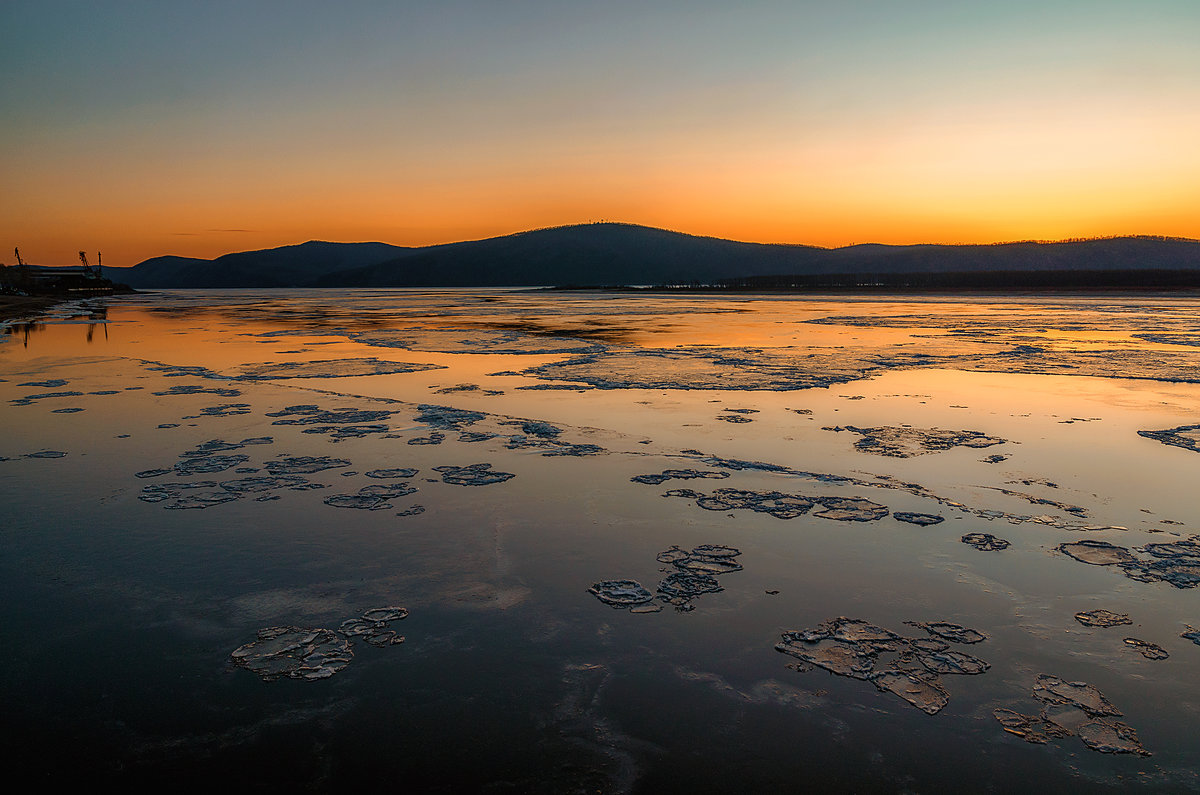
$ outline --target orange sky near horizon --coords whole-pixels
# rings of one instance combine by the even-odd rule
[[[320,239],[429,245],[597,220],[621,221],[737,240],[834,246],[862,243],[969,243],[1142,234],[1200,237],[1200,4],[1155,0],[1137,6],[1107,1],[1013,4],[1000,9],[922,0],[904,9],[868,0],[849,12],[814,3],[757,2],[737,12],[715,3],[613,4],[575,10],[531,0],[498,9],[486,3],[453,2],[438,10],[410,4],[353,3],[341,10],[314,5],[183,3],[170,7],[17,0],[0,8],[0,69],[16,78],[0,85],[0,107],[18,111],[0,133],[0,263],[18,246],[26,262],[73,265],[80,249],[103,252],[105,265],[126,266],[162,254],[204,257]],[[277,11],[305,9],[280,24]]]

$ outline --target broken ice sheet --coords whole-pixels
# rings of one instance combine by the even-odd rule
[[[607,452],[604,448],[594,444],[575,444],[562,441],[556,438],[557,434],[538,434],[534,435],[514,435],[509,437],[505,447],[509,449],[543,449],[542,455],[547,457],[562,456],[571,456],[582,457],[603,454]]]
[[[1089,539],[1059,544],[1056,549],[1074,559],[1087,564],[1101,566],[1113,566],[1122,571],[1127,578],[1143,582],[1165,582],[1182,589],[1200,586],[1200,537],[1194,536],[1180,541],[1148,544],[1141,550],[1149,554],[1151,558],[1138,558],[1131,550],[1104,541]]]
[[[223,481],[219,484],[222,488],[237,494],[255,493],[279,489],[306,490],[318,484],[311,484],[306,478],[294,475],[281,475],[277,476],[254,476],[227,481]]]
[[[546,439],[554,438],[563,433],[561,429],[551,424],[542,421],[528,420],[505,420],[500,424],[509,425],[515,425],[520,426],[524,434],[539,437]]]
[[[1008,496],[1016,497],[1034,505],[1046,505],[1080,516],[1086,516],[1086,510],[1082,507],[1051,499],[1041,497],[1000,487],[984,486],[982,487],[999,492]],[[1056,488],[1057,486],[1047,481],[1046,484]]]
[[[722,545],[700,545],[689,553],[676,546],[660,554],[657,559],[661,562],[669,562],[678,569],[689,572],[710,575],[715,575],[742,570],[743,566],[734,559],[741,554],[737,549]]]
[[[434,467],[434,471],[441,472],[443,482],[450,484],[472,486],[480,486],[500,483],[515,477],[514,474],[496,471],[491,471],[491,463],[477,463],[460,467],[451,465]]]
[[[1097,627],[1110,627],[1127,624],[1132,625],[1133,623],[1128,614],[1118,613],[1103,609],[1094,609],[1096,610],[1077,612],[1074,617],[1080,623],[1086,626]]]
[[[239,493],[221,488],[219,484],[213,481],[195,481],[191,482],[161,483],[144,486],[138,499],[146,502],[162,503],[162,507],[169,509],[202,509],[238,499]]]
[[[930,671],[934,673],[971,675],[984,673],[990,668],[990,664],[965,652],[946,650],[947,651],[928,652],[919,657],[920,662]]]
[[[808,512],[813,506],[812,500],[801,495],[771,491],[767,492],[724,488],[715,490],[712,495],[695,495],[697,506],[712,511],[728,511],[738,509],[745,509],[769,514],[782,519],[795,518]],[[696,492],[684,492],[680,489],[677,493],[680,496],[694,496]],[[667,492],[674,497],[675,493]]]
[[[308,629],[291,626],[262,628],[257,634],[257,639],[234,650],[231,654],[234,663],[257,674],[265,680],[284,678],[311,680],[328,678],[344,668],[353,658],[350,641],[327,629]]]
[[[248,470],[237,466],[249,460],[245,454],[225,455],[216,455],[216,453],[240,449],[249,445],[270,444],[273,440],[269,437],[255,437],[235,443],[218,440],[211,440],[181,454],[181,460],[169,468],[160,468],[145,470],[135,473],[137,478],[151,478],[173,473],[178,475],[207,474],[223,471],[237,467],[239,472]]]
[[[241,390],[232,388],[212,387],[208,387],[200,385],[173,385],[166,390],[150,393],[157,396],[171,396],[205,394],[213,394],[225,397],[235,397],[243,395]]]
[[[659,583],[657,591],[669,598],[676,598],[689,602],[696,597],[710,593],[716,593],[724,590],[713,576],[680,571],[669,574]]]
[[[1079,561],[1093,565],[1105,566],[1120,563],[1131,563],[1136,562],[1136,558],[1128,549],[1114,545],[1108,542],[1090,539],[1060,544],[1057,549],[1067,555]]]
[[[336,632],[322,628],[300,628],[292,626],[269,627],[258,631],[256,640],[242,646],[232,652],[231,657],[235,664],[252,671],[265,680],[284,678],[311,680],[325,679],[344,669],[354,657],[351,640],[358,637],[372,646],[384,647],[405,642],[391,627],[392,622],[407,618],[407,608],[388,606],[369,609],[359,616],[343,621]]]
[[[1150,755],[1139,740],[1133,728],[1113,718],[1122,715],[1095,687],[1084,682],[1069,682],[1055,676],[1043,674],[1037,676],[1031,694],[1045,705],[1037,718],[1007,709],[995,709],[993,715],[1006,731],[1032,743],[1045,743],[1051,738],[1062,738],[1077,734],[1087,747],[1100,753]]]
[[[217,376],[239,381],[251,381],[300,378],[332,378],[409,373],[437,369],[444,369],[444,365],[384,361],[372,358],[352,359],[276,362],[245,364],[229,374]]]
[[[865,522],[878,520],[889,514],[887,507],[860,497],[815,497],[815,501],[822,506],[821,510],[814,512],[814,516],[831,520]]]
[[[272,437],[254,437],[244,439],[239,442],[228,442],[218,439],[211,440],[200,444],[194,448],[181,454],[179,458],[196,458],[218,452],[226,452],[241,449],[247,446],[270,444],[274,441]]]
[[[668,469],[658,474],[647,474],[637,475],[631,478],[631,482],[653,485],[657,485],[671,479],[695,479],[699,478],[724,479],[729,477],[729,473],[713,470],[679,469]]]
[[[1027,742],[1035,744],[1046,744],[1050,738],[1061,738],[1074,735],[1071,730],[1054,722],[1043,715],[1037,716],[1025,715],[1006,708],[993,709],[993,715],[1001,724],[1006,732],[1022,738]]]
[[[1200,452],[1200,425],[1185,425],[1161,430],[1139,430],[1137,435],[1158,441],[1165,445],[1174,446],[1193,451]]]
[[[735,560],[742,553],[738,549],[724,545],[712,544],[702,544],[689,551],[675,545],[655,556],[658,562],[672,565],[677,571],[667,574],[660,582],[657,588],[661,600],[673,605],[681,612],[694,610],[693,600],[705,594],[720,592],[724,588],[715,580],[718,575],[742,570],[742,565]]]
[[[364,474],[368,477],[378,479],[388,479],[411,478],[416,476],[419,470],[414,468],[391,468],[389,469],[377,469],[368,471]]]
[[[296,490],[320,489],[326,487],[293,474],[274,472],[268,467],[270,475],[246,477],[219,482],[205,481],[158,483],[143,488],[138,498],[146,502],[163,503],[163,507],[171,509],[202,509],[234,500],[246,494],[267,492],[279,489]],[[236,449],[248,444],[269,443],[269,438],[246,439],[241,443],[229,443],[214,439],[184,454],[198,456],[184,459],[169,469],[146,470],[135,474],[140,478],[158,477],[167,474],[188,475],[223,471],[235,467],[239,473],[257,472],[256,468],[235,466],[247,460],[247,456],[239,454],[231,456],[216,455],[214,451],[223,451],[231,447]],[[264,495],[259,501],[271,498]]]
[[[1130,637],[1126,637],[1123,641],[1126,645],[1137,650],[1141,655],[1147,659],[1154,660],[1161,660],[1169,658],[1168,652],[1160,646],[1151,642]]]
[[[1080,708],[1090,716],[1121,716],[1122,714],[1097,688],[1084,682],[1076,681],[1072,682],[1053,675],[1041,674],[1036,677],[1032,690],[1033,696],[1039,700],[1051,704],[1069,704]]]
[[[806,639],[799,633],[785,633],[781,642],[776,645],[776,650],[794,657],[811,666],[819,667],[838,675],[865,680],[872,674],[877,656],[872,649],[866,648],[861,649],[852,644],[842,643],[826,638]]]
[[[626,608],[653,601],[653,594],[636,581],[632,580],[604,580],[593,584],[587,590],[598,598],[601,602],[617,608]]]
[[[940,621],[928,622],[905,621],[907,625],[921,628],[942,639],[956,643],[967,644],[974,644],[986,640],[988,636],[980,631],[954,623]]]
[[[273,421],[272,425],[316,425],[376,423],[390,418],[394,411],[378,409],[373,410],[345,408],[341,409],[325,410],[310,404],[290,406],[275,412],[268,412],[265,416],[282,418]]]
[[[914,512],[897,511],[892,513],[893,518],[899,521],[914,524],[921,526],[928,526],[940,523],[945,520],[942,516],[938,515],[920,513]]]
[[[1005,443],[1009,440],[989,436],[981,431],[969,430],[950,430],[935,428],[915,428],[908,426],[891,426],[864,428],[849,425],[823,428],[823,430],[838,432],[846,431],[858,434],[862,437],[853,445],[857,450],[877,455],[904,458],[948,450],[955,447],[984,448]]]
[[[339,494],[330,496],[323,501],[327,504],[336,507],[372,510],[379,510],[393,507],[387,500],[394,497],[404,496],[417,492],[416,488],[410,486],[405,482],[370,485],[361,488],[356,494]]]
[[[388,425],[380,424],[373,424],[369,425],[315,425],[304,428],[301,433],[310,434],[325,434],[330,436],[332,442],[338,442],[348,438],[362,438],[371,434],[387,434],[391,430]]]
[[[585,443],[573,444],[555,440],[544,440],[538,445],[521,445],[525,446],[534,446],[545,449],[541,456],[548,457],[568,456],[581,457],[605,454],[608,451],[598,445]]]
[[[941,683],[940,675],[979,675],[991,668],[986,661],[960,651],[952,651],[942,639],[905,637],[861,619],[838,617],[825,622],[813,629],[785,632],[775,649],[798,659],[807,665],[819,667],[841,676],[870,681],[880,690],[893,693],[927,714],[936,714],[948,703],[949,694]],[[974,643],[984,639],[983,633],[948,622],[906,622],[932,632],[936,629],[958,642]]]
[[[405,638],[391,628],[391,622],[401,620],[408,616],[408,609],[401,607],[382,607],[370,609],[357,618],[348,619],[339,626],[338,632],[349,638],[360,638],[370,645],[382,647],[403,643]]]
[[[501,354],[532,355],[594,352],[604,350],[604,346],[590,341],[557,334],[551,336],[541,329],[539,334],[502,328],[472,327],[468,328],[432,328],[386,329],[357,332],[348,336],[356,342],[371,346],[404,349],[421,352],[481,354]]]
[[[868,377],[891,366],[905,368],[918,364],[931,364],[930,358],[910,353],[872,350],[813,352],[696,346],[664,349],[617,349],[593,355],[579,356],[530,368],[519,374],[554,381],[578,382],[602,389],[755,390],[794,390],[822,387]]]
[[[195,458],[187,458],[176,463],[171,470],[180,475],[206,474],[224,471],[237,466],[248,460],[248,456],[240,454],[226,456],[212,455]],[[140,477],[145,477],[147,473],[136,473]]]
[[[14,405],[30,405],[35,401],[45,399],[50,399],[66,397],[82,397],[84,393],[76,391],[62,391],[58,392],[40,393],[27,395],[11,400],[10,403]]]
[[[235,404],[221,404],[214,406],[201,408],[199,415],[193,415],[185,416],[184,419],[200,418],[205,417],[220,417],[245,415],[250,413],[250,404],[237,403]]]
[[[271,475],[289,474],[310,474],[330,469],[352,466],[351,461],[323,456],[318,457],[306,456],[282,456],[264,462],[264,466]]]
[[[938,680],[925,678],[918,674],[892,670],[880,672],[870,679],[880,690],[893,693],[927,714],[933,715],[939,712],[949,702],[949,694]]]
[[[491,395],[503,394],[503,392],[492,390],[483,390],[479,385],[471,383],[463,383],[461,384],[437,388],[430,386],[435,394],[451,394],[465,392],[481,393]]]
[[[414,418],[417,422],[428,425],[441,430],[462,430],[464,426],[473,424],[482,420],[487,416],[483,413],[430,404],[421,404],[417,407],[420,413]]]
[[[66,386],[69,382],[64,379],[56,378],[40,381],[34,381],[21,383],[17,386],[26,387],[55,388]]]
[[[1151,754],[1142,744],[1133,728],[1122,722],[1109,719],[1097,718],[1080,726],[1077,731],[1080,738],[1088,747],[1101,753],[1116,754],[1133,754],[1141,756],[1150,756]]]
[[[979,532],[965,534],[960,538],[961,542],[983,551],[1000,551],[1008,548],[1011,544],[1007,540],[999,538],[991,534]]]
[[[663,496],[677,496],[695,499],[698,506],[707,510],[725,512],[737,509],[742,509],[769,514],[782,519],[789,519],[801,516],[816,506],[822,506],[813,515],[824,519],[865,522],[878,520],[888,514],[888,507],[860,497],[816,496],[811,497],[774,491],[757,491],[724,488],[714,490],[710,496],[687,489],[670,490]]]

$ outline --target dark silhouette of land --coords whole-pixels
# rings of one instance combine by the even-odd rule
[[[173,256],[162,256],[150,259],[130,268],[108,268],[117,278],[134,287],[196,288],[300,287],[314,285],[315,280],[325,275],[359,268],[395,259],[412,250],[377,242],[355,243],[310,242],[272,249],[227,254],[212,260]]]
[[[32,265],[23,261],[18,248],[14,252],[18,264],[14,266],[0,265],[0,320],[35,316],[44,309],[68,300],[134,292],[128,285],[117,283],[103,276],[98,253],[96,267],[91,267],[85,251],[79,251],[81,266],[49,267]]]
[[[907,292],[978,291],[1001,292],[1026,291],[1079,291],[1102,290],[1168,291],[1200,289],[1200,269],[1118,269],[1108,270],[1029,270],[829,274],[742,277],[720,280],[711,286],[695,287],[659,286],[651,289],[670,290],[706,289],[756,291],[884,291]]]
[[[406,249],[381,243],[330,243],[317,241],[274,249],[228,254],[212,260],[160,256],[130,268],[109,268],[115,278],[134,287],[180,288],[578,286],[650,285],[736,289],[1068,289],[1093,287],[1174,289],[1200,286],[1200,240],[1142,236],[1051,242],[1030,241],[984,245],[858,245],[832,249],[800,245],[745,243],[628,224],[604,223],[542,229],[489,239]]]

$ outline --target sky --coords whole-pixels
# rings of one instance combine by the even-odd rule
[[[1140,234],[1200,237],[1200,0],[956,0],[598,2],[531,0],[342,2],[0,0],[0,263],[14,264],[13,246],[31,263],[74,264],[79,250],[102,251],[105,265],[128,265],[163,254],[204,257],[320,239],[426,245],[606,219],[740,240],[838,246],[858,243],[985,242]]]

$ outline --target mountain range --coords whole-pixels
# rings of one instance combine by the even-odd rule
[[[587,286],[703,284],[753,277],[832,274],[981,273],[991,272],[1200,271],[1200,241],[1178,238],[1135,236],[1056,242],[1029,241],[979,245],[903,245],[863,244],[831,249],[804,245],[747,243],[622,223],[598,223],[535,230],[487,239],[421,247],[402,247],[381,243],[336,243],[317,241],[271,249],[233,253],[210,260],[171,256],[156,257],[129,268],[106,267],[106,276],[138,288],[419,287],[524,286]]]

